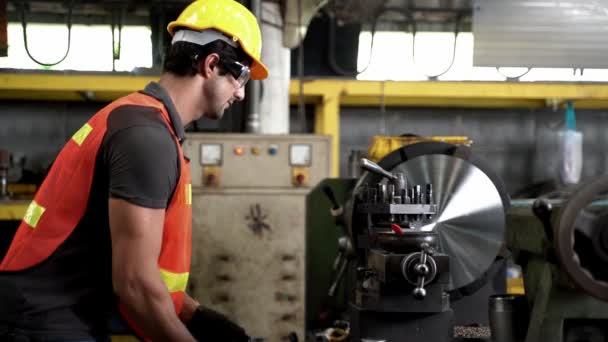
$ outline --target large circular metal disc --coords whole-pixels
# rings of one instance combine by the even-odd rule
[[[608,227],[606,216],[608,208],[590,205],[595,201],[608,194],[608,176],[603,176],[585,184],[578,188],[568,200],[562,210],[558,225],[554,227],[555,247],[557,256],[563,269],[577,286],[587,293],[601,300],[608,301],[608,277],[606,273],[608,269],[606,251],[606,236],[604,232]]]
[[[466,160],[448,155],[432,154],[420,156],[402,163],[393,168],[391,172],[401,172],[405,174],[409,185],[432,183],[433,187],[433,198],[438,207],[438,211],[431,222],[420,229],[427,231],[436,231],[439,236],[439,251],[450,256],[450,280],[448,291],[463,287],[480,278],[494,261],[504,240],[505,224],[505,208],[501,194],[492,180],[476,166]]]

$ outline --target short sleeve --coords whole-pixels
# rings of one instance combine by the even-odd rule
[[[166,208],[173,193],[179,177],[179,161],[176,143],[166,126],[154,125],[136,125],[119,130],[110,136],[105,145],[105,158],[108,168],[110,197],[123,199],[129,202],[140,206],[152,208]]]

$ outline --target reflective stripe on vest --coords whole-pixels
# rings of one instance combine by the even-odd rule
[[[190,184],[186,184],[185,193],[186,191],[186,202],[184,202],[188,205],[191,205],[192,203],[192,185]]]
[[[162,278],[170,293],[177,292],[182,291],[180,292],[185,292],[189,276],[189,272],[179,273],[174,273],[160,268],[160,273]]]
[[[77,145],[81,146],[93,129],[88,123],[85,123],[73,136],[72,138]]]
[[[46,210],[45,208],[37,204],[36,201],[32,201],[28,207],[24,216],[23,221],[29,225],[32,229],[35,229],[42,216]]]

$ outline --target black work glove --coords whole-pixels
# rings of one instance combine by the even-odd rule
[[[202,306],[198,306],[193,315],[191,320],[187,325],[187,327],[190,332],[198,341],[211,342],[219,341],[226,342],[249,342],[250,338],[246,333],[244,329],[239,326],[220,313]]]

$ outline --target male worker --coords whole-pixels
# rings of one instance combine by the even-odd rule
[[[191,244],[191,186],[188,160],[183,155],[184,126],[203,116],[218,120],[231,104],[244,98],[244,86],[248,79],[265,79],[268,69],[260,62],[261,34],[256,19],[246,8],[233,0],[200,0],[191,3],[167,29],[174,37],[165,59],[163,72],[158,83],[152,82],[143,90],[115,101],[93,116],[65,145],[31,204],[0,266],[0,341],[108,341],[108,317],[115,308],[140,337],[154,341],[249,341],[244,330],[217,313],[204,308],[185,293],[189,273]]]

